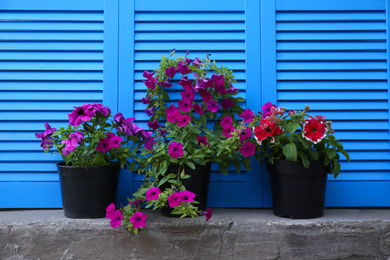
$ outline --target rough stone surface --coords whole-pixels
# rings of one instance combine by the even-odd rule
[[[137,235],[128,232],[123,227],[115,229],[111,228],[107,219],[69,219],[64,217],[62,210],[40,210],[0,211],[0,260],[30,260],[58,259],[65,260],[90,259],[286,259],[390,259],[390,210],[325,209],[325,217],[308,220],[293,220],[274,216],[271,210],[257,209],[214,209],[212,218],[206,223],[204,217],[193,219],[179,219],[162,217],[159,213],[148,210],[144,211],[148,214],[147,227]]]

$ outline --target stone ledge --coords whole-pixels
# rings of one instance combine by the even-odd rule
[[[274,216],[271,210],[261,209],[214,209],[212,218],[206,223],[204,217],[193,219],[178,219],[162,217],[158,212],[144,210],[148,216],[146,228],[136,236],[123,228],[111,229],[108,219],[69,219],[64,217],[62,210],[38,210],[0,211],[0,259],[6,260],[17,259],[61,259],[65,260],[80,259],[390,259],[390,210],[356,209],[325,209],[325,217],[308,220],[293,220]]]

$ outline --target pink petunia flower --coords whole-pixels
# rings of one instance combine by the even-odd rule
[[[224,85],[224,75],[219,75],[213,74],[211,77],[211,81],[213,81],[216,87],[223,87]]]
[[[179,158],[179,157],[183,156],[184,153],[183,148],[183,144],[175,142],[171,142],[168,148],[170,156],[175,159],[175,158]]]
[[[146,96],[148,97],[144,97],[141,99],[143,104],[149,104],[153,101],[151,99],[150,101],[150,96]]]
[[[161,195],[161,190],[157,187],[153,187],[149,189],[146,193],[146,200],[149,201],[154,200],[158,200],[160,193]]]
[[[109,218],[109,220],[115,211],[115,205],[116,204],[112,203],[106,208],[106,218]]]
[[[217,101],[212,100],[208,100],[210,101],[207,101],[207,111],[212,111],[210,112],[214,113],[218,112],[221,107],[218,105]]]
[[[143,201],[142,199],[138,200],[129,202],[129,205],[134,205],[136,209],[137,208],[140,206],[141,203],[142,205]]]
[[[99,140],[96,150],[97,151],[105,153],[109,150],[111,149],[110,142],[108,138],[104,138],[104,139]]]
[[[146,80],[148,81],[143,81],[147,88],[152,89],[154,90],[156,87],[156,82],[154,81]]]
[[[174,123],[178,121],[181,116],[181,113],[179,111],[175,111],[177,112],[174,112],[167,114],[167,120],[172,123]]]
[[[289,110],[288,116],[289,116],[296,113],[296,111],[295,110],[291,110],[290,112]]]
[[[180,196],[179,201],[181,202],[188,203],[186,202],[190,203],[194,201],[193,200],[196,196],[197,195],[187,190],[185,190],[180,192],[179,191],[178,196]]]
[[[75,110],[68,114],[69,120],[69,124],[73,126],[78,126],[83,122],[85,122],[91,120],[95,114],[96,110],[93,106],[92,104],[85,104],[80,107],[75,107]]]
[[[111,114],[111,110],[107,107],[103,107],[103,104],[101,103],[94,103],[93,107],[97,110],[96,111],[105,116],[109,116],[107,115]]]
[[[138,211],[130,218],[130,222],[134,225],[133,226],[134,229],[138,229],[138,228],[146,226],[146,223],[147,215]]]
[[[262,117],[263,118],[265,118],[271,114],[271,108],[273,107],[277,108],[275,107],[278,107],[270,102],[265,103],[262,107],[263,112]]]
[[[199,114],[200,115],[204,115],[205,112],[204,111],[200,105],[196,103],[197,104],[193,104],[194,112]]]
[[[201,61],[197,58],[195,58],[193,62],[193,66],[194,65],[197,67],[199,67],[201,63]]]
[[[222,135],[225,136],[227,138],[233,137],[233,134],[232,134],[235,130],[234,126],[232,125],[228,128],[227,126],[224,130],[223,128]]]
[[[155,107],[156,106],[153,106],[149,108],[144,110],[144,112],[146,112],[148,116],[153,116],[154,115],[153,111]]]
[[[186,91],[182,91],[181,94],[182,99],[191,99],[189,100],[193,101],[195,97],[195,93],[191,90],[184,90]]]
[[[190,123],[191,117],[185,114],[181,116],[178,119],[178,127],[188,126],[187,125],[189,121]]]
[[[198,136],[197,139],[198,144],[200,147],[202,143],[204,146],[209,146],[208,142],[207,141],[207,137],[203,136]]]
[[[178,107],[177,109],[172,103],[170,106],[171,107],[166,108],[165,111],[167,114],[177,112],[175,111],[179,111]]]
[[[285,112],[285,109],[283,108],[271,107],[271,111],[270,115],[265,118],[266,119],[270,121],[275,121],[277,119],[277,115],[279,115],[283,116]]]
[[[117,148],[119,148],[121,146],[121,142],[124,140],[119,136],[115,135],[114,137],[110,138],[109,139],[109,143],[110,149],[114,147]]]
[[[169,79],[168,77],[165,81],[157,83],[159,85],[163,87],[165,86],[166,87],[170,87],[174,85],[170,83],[169,84]]]
[[[230,83],[230,87],[231,88],[227,89],[227,91],[229,94],[234,94],[238,92],[238,89],[233,87],[232,83]]]
[[[249,157],[255,154],[255,144],[250,142],[246,142],[240,149],[240,151],[243,155],[245,157]]]
[[[172,194],[167,198],[169,205],[170,208],[174,208],[176,206],[180,206],[181,200],[181,198],[179,194],[175,192],[175,193]]]
[[[152,150],[154,145],[155,143],[156,145],[156,141],[154,139],[150,139],[145,143],[144,148],[147,150]]]
[[[112,215],[111,213],[110,219],[111,219],[110,223],[111,227],[115,228],[120,226],[121,224],[122,219],[123,221],[123,216],[121,212],[119,211],[121,210],[116,210]]]
[[[182,99],[178,102],[179,108],[180,110],[185,113],[189,113],[192,107],[192,101],[188,99]]]
[[[241,142],[246,140],[250,138],[252,135],[252,133],[249,127],[245,127],[247,128],[241,130],[239,134],[239,137]]]
[[[244,123],[248,123],[253,122],[254,115],[253,111],[252,111],[248,108],[238,117],[242,118]]]

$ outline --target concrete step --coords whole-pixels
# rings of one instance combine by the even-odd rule
[[[179,219],[162,217],[158,212],[147,210],[143,211],[148,215],[147,227],[137,235],[128,232],[122,227],[115,229],[111,228],[107,219],[69,219],[64,217],[62,210],[28,210],[0,211],[0,260],[51,259],[71,260],[76,259],[218,259],[390,259],[390,209],[325,209],[325,217],[308,220],[293,220],[274,216],[270,209],[213,209],[213,217],[206,223],[204,216],[194,219]]]

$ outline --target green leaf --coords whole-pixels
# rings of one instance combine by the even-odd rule
[[[339,148],[338,151],[339,151],[345,156],[348,161],[349,163],[350,161],[350,157],[348,153],[342,148]]]
[[[245,99],[241,97],[237,97],[236,100],[238,103],[246,102],[246,100]]]
[[[310,162],[304,152],[300,151],[298,151],[298,154],[299,156],[302,160],[302,162],[305,168],[309,168],[310,166]]]
[[[286,144],[283,148],[283,153],[286,157],[287,161],[297,161],[297,152],[296,145],[293,143],[288,143],[290,144]]]
[[[226,166],[224,166],[221,162],[220,164],[219,162],[218,167],[220,171],[223,175],[227,175],[228,174],[228,170]]]
[[[251,171],[251,165],[250,161],[251,162],[249,157],[247,157],[243,159],[243,164],[245,168],[246,169],[250,171]]]
[[[341,169],[340,168],[340,164],[338,160],[333,160],[334,174],[334,178],[338,178],[337,177],[339,174]]]
[[[310,146],[312,144],[304,138],[303,138],[301,134],[298,134],[296,135],[299,140],[303,145],[307,150]]]
[[[335,150],[331,148],[327,148],[325,149],[326,155],[327,155],[329,159],[333,159],[336,155],[337,154]]]
[[[236,173],[240,173],[241,169],[241,163],[238,161],[234,161],[234,166],[236,170]]]
[[[132,162],[129,166],[128,172],[129,170],[129,172],[133,171],[136,165],[136,162]]]
[[[297,122],[292,121],[288,121],[287,123],[288,129],[290,134],[294,134],[297,130],[299,127],[299,123]]]
[[[191,169],[195,169],[196,168],[194,163],[190,162],[186,162],[186,163]]]

